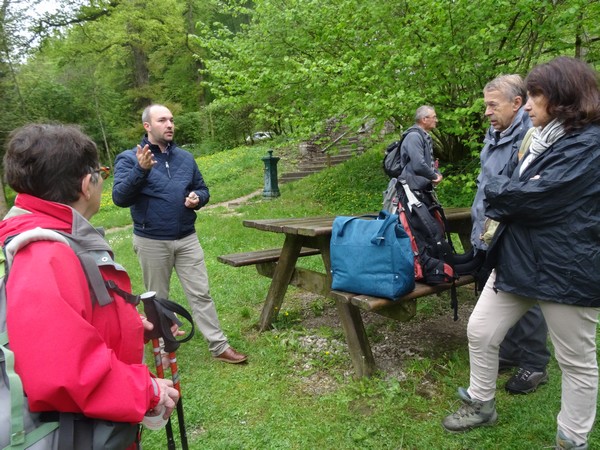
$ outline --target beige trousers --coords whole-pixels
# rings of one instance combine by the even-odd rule
[[[596,332],[600,308],[574,306],[542,301],[494,290],[495,270],[490,276],[469,319],[467,331],[469,342],[470,366],[470,386],[468,391],[472,398],[482,401],[494,399],[498,372],[498,358],[499,346],[507,332],[534,304],[539,304],[548,326],[549,333],[554,349],[554,355],[562,372],[562,385],[561,408],[557,418],[558,429],[567,437],[579,444],[586,442],[595,420],[598,385],[598,369],[596,355]]]
[[[144,238],[134,235],[133,240],[134,250],[141,265],[144,283],[147,290],[156,292],[158,297],[168,298],[172,271],[175,270],[192,311],[193,317],[197,327],[208,343],[209,350],[213,356],[217,356],[226,350],[229,346],[227,339],[221,329],[215,305],[209,291],[208,275],[204,259],[204,253],[195,233],[179,240],[160,240]]]

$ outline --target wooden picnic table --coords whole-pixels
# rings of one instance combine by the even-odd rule
[[[334,216],[244,220],[244,226],[262,231],[280,233],[285,236],[283,245],[279,254],[269,258],[256,258],[256,252],[247,260],[256,265],[257,271],[262,275],[273,278],[264,303],[259,322],[259,329],[263,331],[270,328],[273,321],[279,312],[289,285],[293,285],[302,289],[325,296],[329,296],[331,289],[331,280],[330,241]],[[465,249],[470,248],[471,216],[470,208],[445,208],[449,232],[458,234]],[[324,268],[322,273],[297,266],[297,261],[301,257],[320,253]],[[245,265],[242,263],[236,264],[227,254],[219,258],[220,261],[234,266]]]

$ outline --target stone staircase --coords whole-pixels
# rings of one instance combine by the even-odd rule
[[[364,134],[360,130],[353,132],[346,129],[334,133],[328,130],[323,135],[301,143],[299,147],[301,158],[295,171],[281,174],[278,178],[279,183],[284,183],[296,181],[329,167],[345,162],[350,158],[363,152],[365,147],[360,144]],[[334,123],[329,127],[333,128],[338,123]],[[326,144],[318,144],[325,140]]]
[[[283,183],[300,180],[305,177],[321,171],[326,168],[342,163],[358,153],[358,152],[349,148],[342,148],[335,154],[325,153],[321,153],[310,158],[301,160],[297,167],[296,171],[282,174],[279,178],[279,182]]]

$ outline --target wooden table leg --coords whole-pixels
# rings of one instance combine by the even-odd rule
[[[261,314],[259,325],[259,330],[264,331],[270,328],[273,320],[276,318],[281,306],[303,244],[302,237],[293,235],[286,235],[280,258],[277,264]]]
[[[375,370],[375,363],[368,338],[366,333],[359,308],[351,304],[336,300],[337,308],[347,342],[350,355],[355,371],[356,378],[371,376]]]
[[[318,247],[321,251],[321,255],[325,270],[326,280],[327,285],[331,288],[332,278],[331,270],[330,247],[330,236],[321,236],[318,241]]]

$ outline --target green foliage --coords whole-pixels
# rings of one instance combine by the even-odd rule
[[[232,108],[227,105],[222,105],[217,102],[209,105],[201,110],[201,115],[203,126],[203,133],[202,138],[219,144],[223,147],[228,148],[234,147],[244,142],[245,136],[251,134],[252,130],[252,124],[248,117],[249,113],[250,107],[244,107]]]
[[[55,17],[49,17],[33,31],[39,35],[40,48],[27,59],[0,62],[1,107],[12,127],[35,120],[77,122],[100,144],[105,162],[140,138],[139,113],[150,101],[168,104],[180,124],[179,142],[200,145],[204,154],[242,144],[246,135],[261,129],[303,138],[321,127],[327,118],[340,117],[354,127],[370,116],[380,127],[386,119],[398,126],[410,125],[415,108],[424,102],[435,106],[441,119],[436,141],[438,155],[443,162],[457,164],[478,148],[486,121],[482,115],[481,90],[484,84],[499,73],[515,72],[525,75],[534,64],[560,54],[580,55],[593,64],[599,60],[598,27],[599,3],[580,0],[554,2],[531,0],[470,2],[466,1],[440,2],[435,0],[392,2],[346,0],[259,0],[252,2],[233,0],[166,0],[150,8],[138,1],[82,3],[60,0],[61,7]],[[19,40],[9,32],[16,29],[18,14],[11,14],[13,2],[9,2],[1,34],[12,50],[18,48]],[[74,21],[78,26],[59,26]]]
[[[190,112],[188,113],[183,113],[177,117],[176,127],[177,133],[177,141],[179,145],[194,144],[202,141],[201,136],[201,126],[200,113],[196,112]]]
[[[583,37],[597,35],[599,25],[594,20],[599,8],[598,3],[578,0],[559,2],[540,2],[535,0],[470,2],[464,1],[440,2],[435,0],[394,2],[351,0],[256,0],[253,9],[241,9],[236,1],[219,2],[248,17],[250,22],[236,31],[226,24],[204,21],[199,25],[196,42],[208,53],[205,58],[207,82],[220,103],[236,108],[245,105],[254,105],[252,116],[264,122],[290,123],[297,132],[313,129],[328,117],[343,116],[357,124],[366,116],[376,118],[380,123],[391,118],[397,125],[409,123],[414,110],[423,103],[433,104],[439,112],[441,133],[451,136],[441,140],[441,158],[455,163],[479,145],[482,130],[487,125],[482,116],[481,90],[487,81],[502,73],[526,74],[533,64],[559,54],[582,54],[584,48],[591,62],[596,62],[597,41]]]

